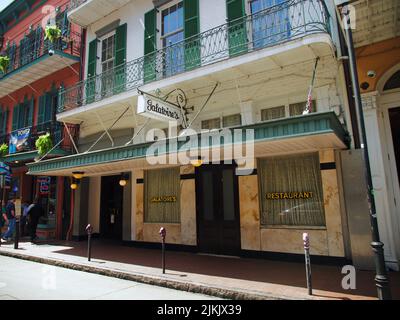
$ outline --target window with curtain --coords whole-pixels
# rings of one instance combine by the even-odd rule
[[[233,114],[235,115],[224,116],[222,120],[224,129],[226,127],[232,127],[241,125],[241,114]]]
[[[202,129],[209,129],[207,130],[215,129],[219,129],[221,126],[221,122],[220,118],[216,118],[212,119],[204,120],[201,122],[201,124]]]
[[[284,118],[285,116],[285,106],[278,106],[280,107],[275,107],[262,110],[261,113],[261,117],[262,121],[272,120],[275,119]]]
[[[149,223],[180,223],[180,167],[175,168],[150,170],[146,170],[144,174],[144,198],[145,203],[144,222]]]
[[[320,170],[319,156],[317,152],[311,154],[305,154],[289,156],[285,156],[260,159],[258,163],[259,181],[261,193],[261,225],[266,226],[274,226],[325,227],[325,217],[322,186],[322,180]]]
[[[289,106],[290,116],[293,116],[302,115],[306,108],[307,103],[306,101],[304,102],[297,103],[291,104]],[[312,113],[316,112],[317,109],[316,102],[315,100],[312,100],[312,106],[311,111]]]
[[[241,119],[241,114],[234,114],[232,115],[224,116],[219,118],[215,118],[201,121],[201,125],[202,129],[206,130],[219,129],[221,128],[221,123],[223,128],[238,126],[240,126],[242,122]]]

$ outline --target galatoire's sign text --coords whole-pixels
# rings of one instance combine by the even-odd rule
[[[151,118],[162,121],[176,121],[178,125],[182,124],[182,114],[181,109],[175,106],[170,103],[154,97],[144,94],[143,94],[138,97],[137,113],[143,116]]]
[[[155,197],[151,198],[151,202],[154,203],[162,203],[175,202],[177,201],[177,197],[175,196],[157,196],[159,197]]]

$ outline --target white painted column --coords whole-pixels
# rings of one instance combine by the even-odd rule
[[[399,269],[395,247],[394,222],[391,216],[389,201],[390,188],[387,176],[389,171],[385,164],[386,164],[384,157],[386,154],[384,144],[385,143],[382,124],[382,114],[377,103],[378,92],[362,94],[362,100],[369,153],[375,200],[379,232],[381,240],[384,244],[385,261],[387,265],[397,270]]]
[[[253,101],[248,101],[240,103],[241,114],[242,120],[242,125],[247,125],[254,124],[256,121],[256,116],[255,111],[253,107]]]
[[[131,180],[132,178],[131,185],[131,240],[134,241],[136,240],[136,185],[137,177],[136,173],[133,169],[131,172]]]

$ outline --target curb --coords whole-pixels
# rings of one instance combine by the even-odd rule
[[[297,298],[256,291],[250,291],[239,289],[215,287],[205,284],[167,279],[149,275],[128,272],[92,266],[49,258],[45,258],[0,250],[0,256],[5,256],[18,259],[59,267],[111,277],[138,282],[145,284],[158,286],[177,290],[207,295],[230,300],[316,300],[313,297],[301,299]]]

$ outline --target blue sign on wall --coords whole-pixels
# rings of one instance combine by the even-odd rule
[[[31,128],[27,128],[15,131],[10,134],[9,153],[12,154],[25,151],[29,151],[30,149],[30,140]]]

